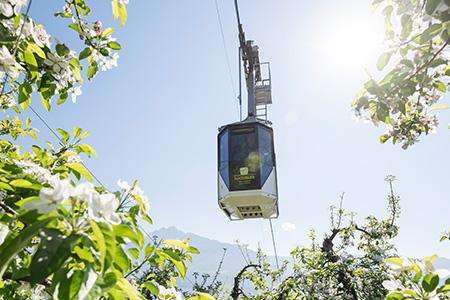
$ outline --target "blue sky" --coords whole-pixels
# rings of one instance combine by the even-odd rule
[[[407,151],[391,144],[379,145],[378,138],[383,129],[352,120],[350,101],[367,78],[363,66],[373,70],[381,40],[381,20],[371,15],[370,1],[293,1],[246,0],[240,2],[241,18],[248,38],[254,39],[259,46],[261,59],[272,62],[273,104],[269,111],[269,118],[274,125],[280,199],[280,218],[274,221],[275,235],[279,253],[286,256],[296,244],[306,244],[308,229],[315,228],[320,236],[330,228],[328,206],[338,203],[339,193],[345,192],[344,207],[356,212],[359,219],[369,214],[384,217],[387,202],[388,186],[383,179],[388,174],[396,175],[395,191],[401,198],[400,234],[395,240],[401,254],[418,257],[433,254],[450,257],[448,244],[439,243],[440,233],[449,227],[449,132],[447,128],[450,118],[449,111],[442,112],[438,133],[427,137]],[[95,11],[92,21],[99,17],[105,26],[115,25],[116,36],[122,45],[118,67],[108,72],[100,73],[93,82],[86,82],[77,104],[67,103],[44,115],[53,127],[71,128],[79,125],[92,133],[88,141],[98,152],[98,157],[85,162],[110,189],[115,189],[118,178],[130,181],[137,178],[149,197],[154,225],[147,230],[170,226],[222,241],[231,242],[238,239],[254,248],[259,244],[271,255],[272,251],[267,219],[231,223],[219,209],[217,203],[216,147],[217,127],[238,120],[236,101],[231,86],[213,0],[176,1],[172,0],[142,1],[132,0],[128,6],[129,19],[123,28],[112,20],[109,1],[90,1]],[[35,0],[31,12],[35,21],[46,24],[47,31],[72,45],[79,47],[79,43],[64,21],[51,16],[63,5],[62,1]],[[237,87],[237,48],[238,44],[233,1],[218,0],[234,79]],[[43,140],[55,140],[36,119],[33,124],[40,129]],[[286,231],[280,226],[286,222],[295,224],[296,230]]]

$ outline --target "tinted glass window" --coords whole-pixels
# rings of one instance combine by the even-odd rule
[[[227,186],[229,189],[229,164],[228,145],[229,145],[228,141],[229,133],[228,135],[228,130],[227,130],[222,133],[222,134],[219,139],[219,173]]]
[[[273,168],[274,164],[273,146],[272,133],[269,129],[265,128],[266,127],[259,126],[258,130],[259,140],[259,148],[261,164],[261,185],[262,187],[269,176]]]
[[[245,126],[231,129],[230,148],[230,190],[236,190],[259,189],[260,177],[259,173],[260,169],[260,161],[258,147],[258,140],[255,126]]]

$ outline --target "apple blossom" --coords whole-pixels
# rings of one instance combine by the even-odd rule
[[[119,201],[115,195],[111,193],[107,193],[105,194],[93,194],[89,202],[89,206],[88,210],[89,216],[93,219],[98,222],[107,222],[113,224],[119,224],[121,221],[116,211],[119,206]]]
[[[70,184],[69,178],[68,179],[60,180],[51,188],[47,188],[45,187],[40,190],[39,195],[40,200],[38,201],[30,202],[24,205],[23,209],[28,210],[36,210],[42,214],[47,214],[53,211],[56,211],[63,202],[72,192],[73,187]]]

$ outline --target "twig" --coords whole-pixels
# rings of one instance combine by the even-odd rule
[[[0,207],[4,209],[6,212],[11,214],[16,215],[18,214],[15,210],[10,207],[5,203],[2,201],[0,201]]]

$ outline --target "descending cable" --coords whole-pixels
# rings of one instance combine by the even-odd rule
[[[224,50],[225,57],[226,59],[229,76],[230,82],[234,97],[238,99],[239,99],[239,106],[240,104],[240,95],[239,97],[237,96],[235,87],[234,83],[234,79],[232,73],[230,61],[229,56],[227,50],[227,46],[224,34],[222,21],[221,19],[220,12],[217,0],[215,0],[215,5],[217,17],[220,29],[221,37]]]
[[[273,228],[272,223],[272,219],[269,218],[270,227],[271,231],[272,240],[274,251],[276,262],[277,268],[279,269],[278,255],[277,254],[276,245],[275,241]]]
[[[29,107],[31,110],[42,122],[52,133],[60,142],[61,144],[65,144],[64,143],[60,137],[45,120],[31,105]],[[84,166],[89,173],[97,182],[100,185],[105,189],[107,188],[105,186],[98,178],[84,163],[80,161],[80,164]]]

